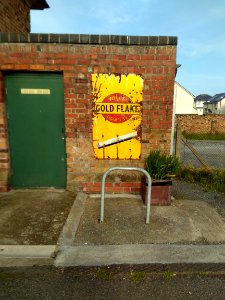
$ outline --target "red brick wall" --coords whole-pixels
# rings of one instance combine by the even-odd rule
[[[30,32],[30,9],[26,2],[23,0],[1,0],[0,9],[0,32]]]
[[[28,41],[37,40],[38,43],[0,43],[0,69],[3,75],[5,71],[45,71],[50,72],[59,71],[63,72],[64,84],[65,117],[67,161],[67,189],[72,190],[99,191],[99,183],[104,172],[109,168],[115,166],[128,166],[143,167],[145,158],[151,149],[159,149],[169,153],[171,132],[172,108],[175,71],[176,67],[176,39],[169,43],[169,37],[163,37],[164,39],[157,37],[150,42],[150,36],[142,46],[139,39],[138,44],[130,45],[131,37],[128,44],[122,44],[122,37],[115,37],[102,43],[108,36],[48,35],[32,35],[27,36]],[[92,137],[92,102],[91,73],[114,73],[121,74],[135,73],[140,75],[144,78],[143,101],[142,146],[142,158],[138,160],[98,160],[93,158]],[[1,89],[0,104],[1,102],[0,118],[1,122],[0,151],[3,170],[9,169],[8,156],[7,135],[5,131],[5,120],[3,87]],[[116,173],[111,179],[114,190],[125,179]],[[5,170],[2,177],[0,190],[7,186],[7,178]],[[136,192],[140,190],[140,184],[136,184],[131,187],[122,184],[127,191],[135,188]],[[66,39],[67,43],[39,43],[44,41],[53,41],[56,39],[61,42]],[[73,38],[79,40],[75,43],[70,42]],[[111,44],[117,39],[117,44]],[[94,41],[96,37],[100,43]]]
[[[225,115],[176,115],[176,123],[179,123],[181,127],[181,130],[190,133],[206,133],[225,132]]]

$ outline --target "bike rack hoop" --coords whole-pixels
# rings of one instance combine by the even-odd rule
[[[112,167],[105,172],[102,178],[101,189],[101,199],[100,218],[100,219],[101,224],[104,220],[104,208],[105,190],[105,183],[107,175],[113,171],[118,170],[132,171],[136,171],[140,172],[144,174],[148,181],[147,198],[146,217],[146,224],[149,224],[150,220],[150,214],[151,196],[151,185],[152,181],[150,176],[146,170],[142,168],[130,167]]]

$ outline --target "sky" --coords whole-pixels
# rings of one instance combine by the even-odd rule
[[[225,0],[94,0],[85,0],[81,1],[73,0],[46,0],[51,8],[40,11],[31,10],[31,33],[59,33],[82,34],[100,34],[154,36],[178,36],[177,59],[177,64],[181,64],[176,77],[176,81],[195,96],[202,94],[208,94],[212,96],[216,94],[225,92]]]

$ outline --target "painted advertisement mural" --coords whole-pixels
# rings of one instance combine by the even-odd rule
[[[92,74],[93,113],[93,140],[94,156],[99,159],[139,159],[141,154],[141,142],[140,138],[141,134],[142,108],[142,100],[143,80],[141,76],[134,74],[123,75],[109,74]]]

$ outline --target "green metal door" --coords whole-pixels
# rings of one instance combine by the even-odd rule
[[[47,187],[64,188],[66,185],[66,157],[65,148],[64,125],[63,79],[61,74],[47,74],[20,73],[16,74],[8,75],[5,78],[7,105],[10,157],[11,168],[10,185],[14,188],[30,188]]]

